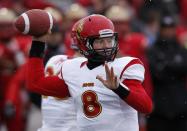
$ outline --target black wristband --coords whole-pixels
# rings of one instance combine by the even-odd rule
[[[120,83],[117,89],[111,90],[114,92],[122,99],[123,99],[125,98],[129,95],[130,91],[127,87],[123,87],[126,85],[124,85],[121,83]]]
[[[32,41],[31,49],[30,50],[29,57],[38,57],[43,58],[44,54],[45,47],[45,43],[44,42],[36,41]]]

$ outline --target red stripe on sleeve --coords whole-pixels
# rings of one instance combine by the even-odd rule
[[[127,80],[127,79],[123,81],[123,84],[127,86],[130,90],[130,92],[128,96],[126,97],[128,98],[124,98],[124,101],[128,103],[131,106],[138,111],[142,113],[148,114],[152,112],[153,108],[152,101],[145,91],[143,87],[142,86],[141,82],[137,80]]]
[[[52,96],[64,98],[70,96],[69,92],[68,87],[62,79],[58,78],[58,76],[51,76],[45,77],[44,74],[44,70],[43,59],[39,58],[29,58],[27,68],[27,73],[26,82],[28,90],[32,91],[33,92],[38,93],[43,95]]]
[[[134,59],[131,61],[125,66],[120,75],[120,79],[121,79],[124,72],[127,68],[134,64],[139,64],[143,65],[143,63],[138,59]]]

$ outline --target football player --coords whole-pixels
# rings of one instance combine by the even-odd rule
[[[88,60],[83,62],[79,57],[71,60],[67,60],[63,62],[61,71],[59,76],[54,76],[44,77],[44,69],[42,61],[42,57],[45,45],[44,41],[48,35],[38,38],[33,38],[28,67],[28,78],[27,76],[28,87],[30,90],[44,95],[48,95],[65,98],[69,96],[73,98],[75,102],[77,121],[80,131],[101,131],[105,130],[110,131],[122,131],[126,130],[131,131],[138,131],[138,122],[137,111],[144,113],[150,113],[152,110],[152,102],[142,86],[142,83],[144,79],[144,67],[141,61],[137,58],[129,57],[115,58],[118,51],[117,33],[114,30],[114,26],[111,20],[101,15],[95,14],[86,17],[81,20],[76,30],[76,39],[78,42],[79,50]]]
[[[79,131],[77,127],[76,120],[76,113],[74,103],[72,98],[71,97],[63,98],[47,96],[42,96],[42,104],[41,108],[43,120],[42,123],[42,127],[37,131]],[[67,55],[57,55],[50,58],[45,67],[45,76],[58,76],[61,70],[62,63],[66,60],[69,59]],[[76,39],[72,39],[72,48],[75,52],[74,57],[79,57],[81,56],[79,52],[78,54]],[[73,25],[72,30],[72,35],[73,37],[77,24],[78,26],[79,21],[78,21]],[[84,60],[86,59],[84,57],[80,57]]]

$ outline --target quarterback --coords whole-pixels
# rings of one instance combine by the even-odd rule
[[[44,77],[44,69],[42,59],[45,46],[45,40],[48,35],[38,38],[33,38],[33,42],[31,47],[28,67],[27,78],[28,89],[41,94],[65,98],[70,97],[74,100],[74,104],[76,109],[77,123],[81,131],[138,131],[138,120],[137,111],[144,113],[151,113],[152,109],[152,102],[142,86],[142,81],[143,83],[145,70],[141,61],[137,58],[129,57],[115,58],[118,50],[118,42],[117,34],[114,30],[114,26],[111,20],[101,15],[94,14],[81,19],[73,37],[75,37],[77,41],[80,52],[88,59],[83,61],[79,58],[64,61],[59,76],[52,76]]]

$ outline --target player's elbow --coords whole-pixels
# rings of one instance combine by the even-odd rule
[[[26,87],[28,91],[32,92],[36,92],[36,89],[33,83],[34,82],[28,81],[26,83]]]
[[[39,89],[36,83],[37,83],[37,82],[30,79],[27,79],[26,82],[26,88],[29,92],[40,93],[38,92],[39,90]]]

